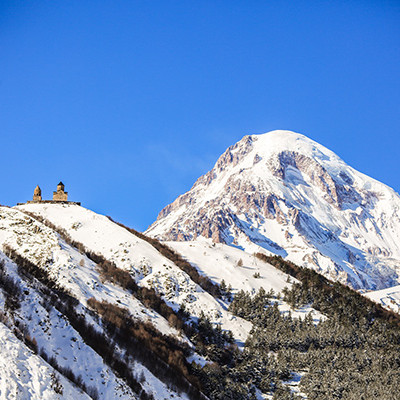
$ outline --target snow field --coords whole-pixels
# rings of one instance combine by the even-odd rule
[[[185,242],[166,242],[166,244],[185,256],[190,263],[197,268],[199,272],[207,276],[220,285],[223,279],[227,285],[232,285],[232,293],[236,293],[241,290],[247,291],[254,294],[262,287],[268,293],[271,289],[276,294],[280,293],[284,287],[290,288],[291,284],[298,281],[290,276],[282,272],[271,265],[258,259],[253,255],[228,245],[212,243],[212,240],[199,239],[195,241]],[[281,300],[277,300],[279,308],[282,313],[286,314],[290,311],[293,317],[297,317],[304,318],[307,314],[311,312],[315,323],[326,317],[311,307],[305,306],[299,309],[291,310],[289,305]],[[244,265],[238,266],[240,259]]]

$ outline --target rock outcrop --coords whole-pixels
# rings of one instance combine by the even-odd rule
[[[197,180],[190,191],[182,195],[161,211],[157,219],[145,232],[160,239],[184,241],[205,238],[239,247],[249,251],[264,251],[285,257],[299,264],[315,269],[333,279],[337,279],[356,288],[372,289],[388,287],[400,282],[400,196],[390,188],[360,173],[349,166],[334,153],[302,135],[286,131],[274,131],[266,134],[246,136],[240,141],[226,150],[217,161],[213,169]]]

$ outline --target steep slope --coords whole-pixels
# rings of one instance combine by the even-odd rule
[[[241,248],[251,253],[261,249],[269,253],[280,255],[300,265],[315,269],[330,278],[350,285],[355,288],[378,289],[389,287],[400,283],[400,196],[389,187],[353,169],[331,151],[302,135],[287,131],[275,131],[264,134],[247,136],[231,147],[220,157],[212,170],[198,179],[190,191],[182,195],[161,211],[156,221],[147,229],[146,234],[163,240],[186,241],[202,237]]]
[[[8,327],[0,323],[0,399],[29,399],[39,398],[44,400],[59,399],[61,393],[66,399],[89,400],[90,398],[87,394],[81,391],[56,371],[42,359],[36,355],[25,345],[16,338]]]
[[[89,300],[103,301],[126,310],[135,319],[144,323],[150,322],[162,334],[176,337],[185,342],[189,340],[171,326],[163,317],[147,307],[120,286],[102,280],[95,263],[63,240],[53,230],[18,210],[0,207],[0,243],[7,252],[12,249],[41,270],[45,283],[50,279],[57,284],[56,291],[32,277],[29,273],[0,252],[0,318],[6,325],[5,336],[15,335],[10,341],[10,347],[3,347],[1,363],[7,362],[13,365],[12,374],[19,372],[28,379],[12,378],[5,372],[0,374],[0,386],[3,393],[23,392],[21,399],[52,398],[88,398],[99,399],[111,398],[130,399],[139,397],[109,364],[114,365],[110,353],[101,352],[88,341],[88,335],[93,337],[94,332],[103,337],[115,353],[117,359],[124,359],[132,375],[141,380],[141,386],[146,393],[151,393],[158,398],[176,398],[189,399],[184,392],[179,394],[156,376],[141,362],[129,356],[124,348],[116,345],[103,324],[90,310]],[[57,294],[66,291],[74,302],[73,312],[64,312],[72,306],[57,304]],[[82,392],[72,382],[85,386],[90,398],[83,393],[78,396],[74,392]],[[33,339],[36,355],[26,347]],[[45,387],[53,374],[54,387]],[[54,388],[61,385],[62,393],[56,392]],[[53,372],[54,365],[59,372]],[[65,296],[59,299],[64,301]]]
[[[16,390],[16,399],[45,398],[71,398],[73,392],[81,392],[80,397],[88,398],[105,397],[118,397],[122,399],[131,399],[134,395],[127,385],[108,367],[97,353],[89,346],[85,342],[78,332],[72,327],[67,318],[59,312],[49,300],[33,283],[20,278],[15,265],[2,254],[0,255],[4,264],[5,273],[18,281],[21,293],[18,302],[18,306],[10,308],[9,304],[9,298],[0,293],[0,306],[3,316],[3,321],[8,325],[3,327],[4,337],[7,344],[2,346],[0,362],[13,365],[14,378],[7,379],[6,369],[0,372],[0,381],[4,382],[4,393]],[[27,337],[34,341],[36,351],[29,350],[21,337]],[[72,383],[70,379],[73,373],[72,381],[84,383],[89,396]],[[27,379],[17,379],[16,376],[23,376]],[[22,375],[17,375],[19,369]],[[3,398],[13,398],[7,396]]]
[[[224,305],[219,302],[195,283],[189,276],[172,262],[161,254],[151,245],[105,217],[77,205],[37,204],[29,204],[17,207],[18,209],[25,210],[44,217],[55,225],[63,228],[75,240],[85,245],[89,250],[102,255],[114,263],[119,268],[129,272],[139,285],[154,288],[173,308],[178,309],[183,303],[192,316],[197,317],[204,313],[209,317],[211,321],[220,325],[223,329],[230,330],[238,341],[244,342],[251,328],[251,324],[239,318],[233,318]]]

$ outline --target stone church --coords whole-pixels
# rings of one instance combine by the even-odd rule
[[[38,184],[34,190],[33,201],[42,201],[41,190]]]
[[[64,183],[60,182],[57,186],[57,190],[53,192],[53,199],[51,200],[43,200],[42,197],[41,189],[38,184],[34,190],[33,198],[32,200],[27,202],[28,203],[64,203],[80,205],[82,203],[76,202],[72,202],[68,201],[68,192],[65,192],[65,188]]]
[[[63,183],[61,181],[57,186],[57,191],[54,191],[53,194],[53,201],[67,201],[68,196],[68,192],[66,192],[64,191],[65,187]]]

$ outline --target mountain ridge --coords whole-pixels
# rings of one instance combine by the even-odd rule
[[[214,241],[233,245],[251,252],[257,251],[261,248],[271,254],[281,255],[300,265],[310,267],[332,279],[340,281],[358,289],[381,289],[399,284],[400,258],[400,197],[393,189],[347,165],[341,158],[328,149],[303,135],[288,131],[273,131],[265,134],[245,136],[221,155],[212,169],[197,180],[191,189],[162,210],[157,219],[145,232],[149,235],[164,240],[194,240],[198,237],[210,238]]]

